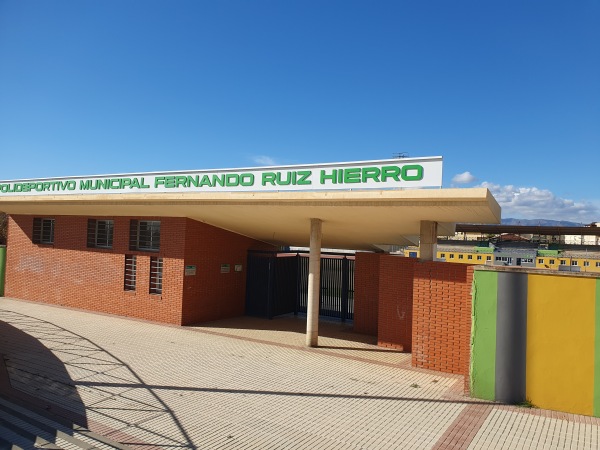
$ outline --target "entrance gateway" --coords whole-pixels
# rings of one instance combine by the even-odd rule
[[[250,251],[248,255],[248,269],[246,299],[246,314],[270,319],[278,315],[291,314],[307,314],[308,272],[308,255],[307,251],[284,252]],[[354,279],[355,257],[351,254],[326,252],[321,255],[321,275],[319,309],[320,317],[337,319],[343,322],[354,319]]]
[[[276,250],[282,247],[308,247],[307,345],[317,345],[321,255],[321,247],[382,252],[391,246],[421,244],[421,259],[433,260],[438,235],[453,234],[455,222],[500,223],[500,207],[487,189],[442,189],[442,157],[428,157],[352,162],[237,169],[184,171],[0,181],[0,210],[10,214],[6,285],[7,296],[70,306],[178,324],[186,324],[243,314],[248,266],[244,267],[248,250]]]

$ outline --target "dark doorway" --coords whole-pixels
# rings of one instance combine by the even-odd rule
[[[308,292],[308,252],[285,253],[281,252],[252,251],[248,252],[246,299],[246,315],[271,318],[280,315],[306,313]],[[329,253],[321,253],[320,316],[335,318],[344,321],[353,319],[354,311],[354,256],[345,254]]]

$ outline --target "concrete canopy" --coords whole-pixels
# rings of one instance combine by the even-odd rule
[[[443,236],[453,234],[455,222],[500,224],[500,207],[490,192],[484,188],[464,189],[365,190],[300,192],[253,192],[123,194],[18,196],[0,196],[0,210],[10,214],[42,215],[46,216],[69,215],[100,217],[124,216],[167,217],[186,217],[275,245],[309,246],[310,218],[317,218],[323,221],[322,247],[361,250],[376,250],[378,245],[418,245],[421,221],[438,222],[438,235]]]

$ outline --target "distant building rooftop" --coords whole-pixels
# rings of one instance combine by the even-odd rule
[[[575,227],[534,226],[518,225],[497,225],[475,224],[463,224],[456,224],[456,232],[467,233],[496,234],[510,233],[517,234],[552,235],[585,235],[600,236],[600,227],[595,226]]]

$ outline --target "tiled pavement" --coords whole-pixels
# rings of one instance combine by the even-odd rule
[[[353,449],[537,448],[542,449],[596,449],[599,445],[600,420],[594,418],[478,402],[461,394],[463,378],[410,368],[410,355],[377,347],[369,337],[357,335],[338,324],[322,322],[319,349],[304,348],[303,320],[291,318],[272,320],[243,318],[186,328],[168,326],[9,299],[0,299],[0,348],[12,388],[30,395],[47,408],[68,413],[85,422],[90,429],[134,448]]]

